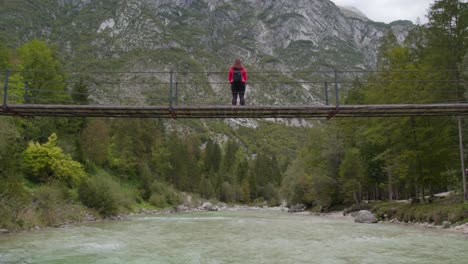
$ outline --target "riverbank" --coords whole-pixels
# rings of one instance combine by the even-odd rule
[[[118,221],[125,220],[131,217],[137,216],[156,215],[162,215],[181,214],[197,212],[231,211],[255,210],[262,211],[282,211],[287,212],[288,208],[284,206],[271,207],[265,206],[254,206],[233,204],[229,205],[225,203],[219,202],[212,203],[208,201],[196,200],[198,201],[193,201],[189,198],[187,203],[187,199],[183,204],[173,208],[156,209],[150,208],[136,208],[131,212],[118,214],[110,216],[101,216],[91,210],[84,210],[80,212],[80,218],[75,217],[65,220],[61,222],[57,222],[52,225],[44,226],[36,225],[30,228],[21,230],[14,230],[0,229],[0,234],[17,233],[24,233],[46,229],[61,228],[69,228],[79,224],[83,224],[97,222]]]
[[[413,222],[409,221],[409,222],[400,221],[396,219],[390,220],[380,220],[375,224],[393,224],[398,225],[411,226],[416,228],[431,229],[435,229],[447,231],[447,232],[460,233],[468,235],[468,223],[452,224],[450,225],[446,222],[439,225],[434,223],[422,222]],[[349,213],[347,214],[343,211],[336,211],[328,213],[318,213],[307,211],[302,212],[293,213],[293,214],[308,215],[334,219],[346,219],[354,221],[355,217],[355,213]]]
[[[468,211],[463,203],[459,203],[457,198],[451,197],[444,200],[435,201],[431,204],[414,204],[399,202],[375,202],[363,204],[357,207],[353,207],[348,211],[337,211],[326,213],[321,213],[309,211],[297,211],[293,210],[293,214],[309,215],[337,219],[354,219],[354,213],[362,209],[366,209],[374,213],[378,219],[380,223],[390,224],[411,225],[419,228],[438,229],[442,229],[447,231],[468,234]],[[291,212],[290,208],[284,205],[275,207],[248,205],[228,204],[216,201],[212,202],[204,200],[195,200],[187,194],[184,202],[176,207],[172,208],[159,209],[151,208],[136,208],[132,211],[111,216],[100,216],[95,212],[91,211],[81,211],[81,217],[78,219],[69,219],[51,226],[35,226],[26,230],[19,230],[19,232],[25,232],[51,228],[67,228],[79,224],[96,222],[115,221],[124,220],[134,216],[145,215],[161,215],[216,211],[240,211],[244,210],[273,211]],[[10,233],[10,231],[5,229],[1,229],[0,234]],[[450,222],[450,220],[458,219],[459,221]],[[424,219],[432,219],[432,221],[428,221]]]
[[[461,225],[453,224],[448,223],[450,222],[445,221],[440,225],[434,224],[436,223],[420,222],[402,222],[395,219],[388,221],[379,221],[379,223],[399,224],[401,225],[412,226],[420,228],[431,229],[438,229],[447,231],[451,232],[462,233],[466,235],[468,235],[468,223],[460,224]]]
[[[378,202],[370,203],[372,210],[380,220],[384,220],[389,221],[395,219],[401,222],[406,222],[433,223],[437,225],[441,225],[446,222],[462,224],[468,222],[468,203],[463,201],[462,197],[458,195],[454,195],[426,202],[414,203],[406,202],[406,203],[397,201],[393,202]]]
[[[462,196],[458,194],[453,194],[427,199],[418,203],[412,203],[408,200],[396,201],[375,201],[353,206],[345,210],[344,214],[351,214],[360,210],[366,210],[370,211],[376,216],[380,223],[386,223],[410,225],[425,228],[432,228],[443,229],[449,231],[460,232],[468,235],[468,203],[464,201]]]
[[[184,214],[196,212],[230,211],[275,211],[289,213],[296,215],[306,215],[315,216],[333,219],[345,219],[354,221],[355,217],[353,213],[344,214],[344,211],[337,211],[326,213],[319,213],[310,211],[294,212],[288,212],[289,208],[282,206],[273,207],[263,206],[233,205],[228,205],[224,203],[218,203],[214,205],[208,202],[204,202],[201,206],[194,208],[190,208],[186,206],[179,206],[175,208],[171,208],[160,210],[150,210],[141,208],[137,212],[124,215],[118,215],[116,216],[103,218],[101,221],[112,221],[123,220],[133,216],[154,215]],[[383,220],[377,213],[379,220],[378,224],[392,224],[410,226],[418,228],[443,230],[449,232],[460,233],[468,235],[468,223],[459,223],[449,224],[444,220],[441,224],[425,222],[400,221],[396,218],[389,220]],[[101,220],[93,220],[97,222]],[[379,208],[377,205],[375,209]]]

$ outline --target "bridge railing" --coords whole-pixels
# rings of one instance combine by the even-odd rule
[[[4,108],[9,104],[45,104],[90,105],[177,106],[231,105],[230,83],[226,80],[228,74],[224,71],[214,72],[177,72],[173,71],[165,72],[65,72],[64,76],[55,77],[45,72],[15,71],[5,70],[0,76],[0,81],[3,85],[1,92],[2,104]],[[340,71],[336,70],[323,70],[319,71],[286,71],[282,72],[250,71],[245,96],[248,105],[323,105],[358,104],[361,96],[366,96],[366,104],[463,103],[467,102],[465,94],[467,89],[467,80],[460,77],[449,77],[440,70],[388,71],[383,72],[359,70]]]

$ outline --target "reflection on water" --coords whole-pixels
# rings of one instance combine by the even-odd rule
[[[208,212],[146,217],[137,217],[124,221],[88,224],[65,229],[54,229],[25,234],[0,236],[0,263],[124,263],[332,263],[466,263],[468,256],[468,236],[440,231],[384,224],[372,225],[355,224],[350,219],[335,219],[302,215],[295,215],[279,212],[255,211],[241,211],[237,212]]]

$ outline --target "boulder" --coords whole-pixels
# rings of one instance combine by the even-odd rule
[[[220,211],[221,210],[225,210],[229,207],[228,206],[226,203],[221,203],[223,202],[219,203],[217,204],[219,205],[217,205]]]
[[[355,217],[353,218],[357,217],[358,213],[359,215],[359,211],[353,211],[355,212],[351,212],[348,214],[352,216],[350,217]]]
[[[355,215],[361,210],[367,210],[371,209],[371,205],[367,203],[362,203],[358,204],[354,204],[350,207],[345,209],[343,213],[344,213],[344,215],[350,214],[354,217],[351,213],[355,212],[356,213]]]
[[[178,205],[176,208],[176,212],[186,212],[190,211],[190,208],[188,206],[181,204],[183,205]]]
[[[303,204],[298,204],[294,205],[291,205],[288,211],[288,212],[293,213],[298,212],[302,212],[305,210],[306,206]]]
[[[443,221],[442,226],[444,228],[450,228],[451,224],[451,222],[447,221]]]
[[[468,224],[464,224],[463,229],[462,227],[462,231],[464,234],[468,234]]]
[[[168,209],[164,210],[163,214],[167,215],[172,214],[176,212],[174,208],[170,208],[172,209]]]
[[[201,207],[200,209],[208,211],[218,211],[218,207],[217,206],[213,206],[210,202],[204,202]]]
[[[377,223],[378,221],[377,217],[372,213],[370,211],[364,210],[360,210],[362,211],[359,211],[355,218],[355,222],[358,223]]]
[[[82,221],[89,222],[93,222],[97,220],[96,217],[90,214],[86,213],[83,218]]]

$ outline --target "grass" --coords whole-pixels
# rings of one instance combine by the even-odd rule
[[[399,221],[406,222],[424,222],[440,224],[444,221],[460,224],[468,222],[468,203],[463,201],[461,195],[453,195],[451,196],[437,200],[431,203],[411,204],[392,202],[384,202],[372,203],[373,207],[372,211],[376,214],[379,219],[384,220],[398,219]]]

